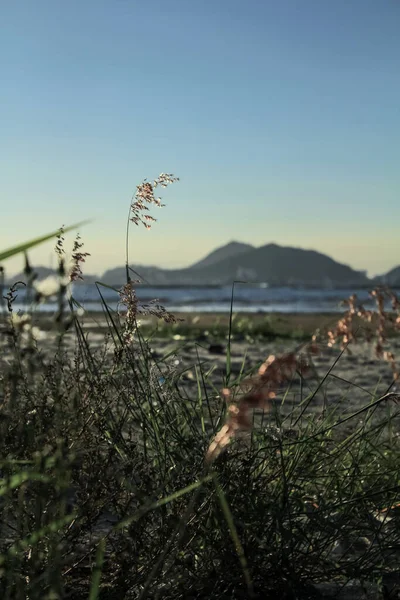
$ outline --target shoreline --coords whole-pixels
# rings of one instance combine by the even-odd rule
[[[237,312],[229,313],[195,311],[190,313],[182,312],[173,313],[176,322],[168,323],[151,315],[138,315],[137,319],[142,331],[158,334],[163,338],[172,337],[177,334],[193,339],[200,337],[222,338],[227,337],[231,327],[231,334],[240,338],[255,337],[272,339],[276,338],[309,339],[318,330],[325,332],[335,326],[344,313],[321,312],[317,313],[282,312],[268,313]],[[109,318],[105,312],[89,311],[77,318],[85,331],[104,333],[109,329]],[[34,312],[32,316],[32,324],[45,331],[49,331],[56,328],[56,312]],[[361,332],[360,338],[367,332],[375,333],[378,318],[374,317],[370,324],[358,318],[354,321],[355,329]],[[0,332],[6,328],[9,322],[9,315],[5,312],[0,312]],[[398,337],[398,333],[393,336],[390,328],[387,332],[390,337]],[[120,316],[120,323],[124,324],[124,317]],[[66,317],[70,311],[66,311]]]
[[[156,319],[143,319],[140,329],[142,336],[149,341],[149,356],[158,372],[165,379],[172,378],[180,381],[188,397],[196,397],[199,385],[208,385],[210,395],[218,399],[218,391],[226,387],[226,374],[229,369],[231,386],[244,374],[254,372],[271,355],[279,356],[288,352],[302,353],[317,328],[323,329],[336,324],[337,316],[330,314],[277,314],[272,320],[268,317],[243,313],[232,316],[232,332],[228,357],[228,347],[230,315],[196,313],[185,321],[172,324],[159,324],[156,329]],[[357,342],[351,343],[348,352],[340,352],[340,342],[329,348],[327,337],[322,337],[317,355],[312,358],[314,369],[311,379],[305,380],[304,389],[294,382],[284,402],[286,415],[299,406],[306,395],[314,390],[318,390],[307,412],[311,414],[320,414],[324,407],[337,408],[341,414],[354,413],[389,390],[395,391],[399,386],[394,384],[392,366],[375,355],[373,343],[367,343],[361,335]],[[105,369],[112,363],[115,348],[105,316],[94,312],[78,318],[90,352],[98,358]],[[37,340],[40,360],[51,361],[58,349],[58,333],[54,315],[34,314],[31,322],[43,332],[43,337]],[[0,363],[6,365],[12,354],[5,317],[0,315]],[[73,326],[65,333],[63,349],[72,361],[76,351],[78,337]],[[388,340],[388,346],[393,353],[396,364],[400,366],[400,335]],[[140,354],[141,347],[135,334],[132,347]],[[284,393],[276,400],[283,403]]]
[[[340,317],[341,313],[322,312],[318,313],[283,312],[265,313],[256,313],[244,311],[232,312],[232,318],[229,312],[208,312],[194,311],[192,312],[180,312],[172,313],[177,322],[172,323],[166,323],[162,320],[150,315],[138,315],[138,321],[142,327],[157,328],[165,334],[169,330],[173,333],[180,329],[196,331],[205,331],[216,328],[221,333],[224,328],[228,334],[230,321],[235,332],[239,330],[244,332],[258,327],[260,331],[264,328],[267,334],[268,330],[278,336],[280,332],[285,336],[292,331],[301,330],[312,335],[315,329],[332,326]],[[89,311],[78,317],[78,321],[83,324],[85,328],[102,330],[108,328],[107,315],[101,311]],[[32,323],[46,330],[54,326],[56,312],[49,312],[35,312],[32,316]],[[0,325],[6,325],[8,321],[8,314],[3,311],[0,315]],[[120,320],[123,324],[123,315]]]

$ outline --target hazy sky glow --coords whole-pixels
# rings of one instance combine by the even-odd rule
[[[132,228],[131,262],[172,267],[189,265],[217,246],[234,239],[259,245],[272,242],[320,250],[341,261],[374,274],[400,264],[400,167],[400,35],[400,3],[393,0],[239,0],[68,0],[22,0],[2,3],[0,44],[2,93],[0,103],[0,161],[1,249],[75,221],[94,218],[81,232],[91,256],[86,270],[99,273],[124,261],[124,232],[130,196],[143,178],[152,179],[164,170],[182,178],[162,195],[168,207],[154,213],[159,220],[150,232]],[[52,243],[31,254],[37,263],[49,265]],[[14,272],[21,266],[21,260],[4,264]]]

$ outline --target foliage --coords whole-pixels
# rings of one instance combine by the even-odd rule
[[[15,315],[10,291],[1,323],[0,340],[0,598],[21,600],[159,598],[305,598],[316,597],[319,584],[326,582],[346,583],[355,579],[382,585],[396,570],[399,558],[399,523],[395,508],[400,496],[399,465],[400,451],[398,396],[392,392],[380,396],[366,391],[364,404],[348,413],[346,395],[329,404],[319,402],[330,372],[320,380],[307,377],[295,355],[261,360],[258,375],[244,369],[233,379],[229,351],[236,320],[230,318],[225,374],[205,367],[200,361],[193,367],[196,377],[190,382],[169,357],[152,352],[153,341],[136,325],[140,312],[135,295],[120,291],[126,312],[114,313],[103,300],[103,315],[109,329],[102,345],[94,345],[87,336],[85,318],[64,284],[59,290],[53,329],[40,336],[31,324],[34,314]],[[155,306],[152,315],[164,318],[166,313]],[[236,424],[227,440],[220,434]],[[288,405],[288,396],[295,394],[297,403]]]

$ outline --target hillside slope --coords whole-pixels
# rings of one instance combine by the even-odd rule
[[[392,286],[399,287],[400,285],[400,265],[390,270],[390,271],[385,274],[374,278],[374,282],[379,284]]]
[[[134,267],[137,272],[152,285],[228,285],[237,280],[243,280],[249,282],[264,282],[274,286],[294,285],[320,287],[339,287],[368,285],[369,281],[365,274],[340,263],[321,253],[311,250],[279,246],[275,244],[268,244],[259,248],[254,248],[226,258],[210,263],[204,260],[202,265],[198,263],[191,267],[175,270],[169,270],[140,266]],[[102,279],[106,283],[113,285],[124,282],[125,276],[125,270],[123,266],[106,272]]]
[[[255,249],[252,245],[233,241],[223,246],[218,248],[207,255],[206,257],[192,265],[192,266],[188,268],[196,269],[206,267],[217,263],[222,260],[233,258],[237,257],[251,250]]]

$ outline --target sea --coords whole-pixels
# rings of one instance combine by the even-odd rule
[[[264,284],[252,285],[235,284],[235,286],[189,287],[160,287],[136,286],[138,300],[145,305],[154,300],[173,313],[225,313],[230,312],[231,304],[234,312],[253,313],[337,313],[346,310],[342,302],[355,292],[359,301],[367,310],[372,308],[376,305],[366,289],[308,289],[285,287],[269,287]],[[104,308],[103,301],[113,310],[121,308],[117,291],[108,287],[81,283],[72,290],[73,297],[86,311],[101,312]],[[19,290],[13,306],[14,310],[27,310],[27,301],[23,290]],[[39,311],[53,311],[56,307],[55,301],[49,300],[37,306]]]

